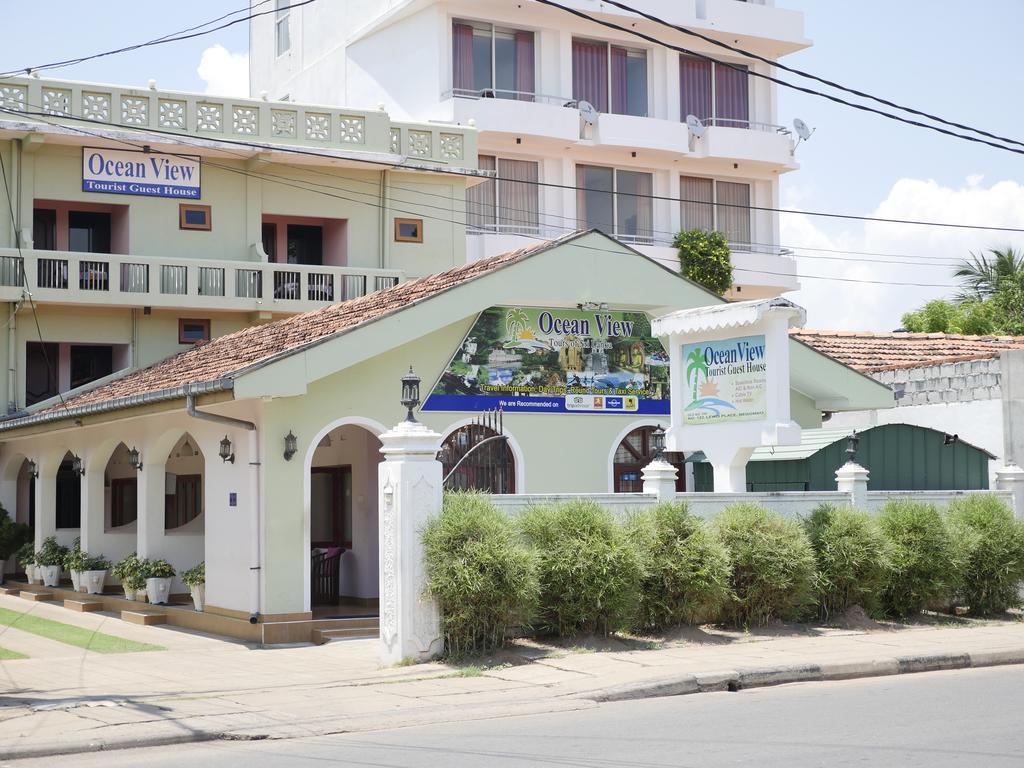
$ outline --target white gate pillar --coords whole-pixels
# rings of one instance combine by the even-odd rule
[[[869,474],[868,470],[852,461],[847,461],[835,474],[838,490],[849,495],[851,506],[859,510],[866,511]]]
[[[995,485],[997,490],[1010,491],[1012,495],[1012,504],[1015,516],[1019,519],[1024,519],[1024,469],[1014,464],[1009,464],[996,471],[996,480]]]
[[[420,661],[435,657],[443,651],[439,611],[435,602],[424,598],[425,572],[421,531],[428,520],[440,513],[443,494],[442,464],[436,459],[442,436],[417,422],[405,421],[380,436],[384,460],[379,466],[379,526],[380,650],[383,663],[390,664],[409,658]]]
[[[659,502],[675,500],[678,469],[659,456],[643,468],[641,473],[643,482],[642,491],[645,495],[655,495]]]

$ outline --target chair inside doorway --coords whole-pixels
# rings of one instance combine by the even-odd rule
[[[352,547],[352,474],[350,466],[328,466],[311,468],[311,545],[313,550],[311,556],[311,601],[313,605],[337,605],[341,594],[341,559],[344,552]]]

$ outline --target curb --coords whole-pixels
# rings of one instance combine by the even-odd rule
[[[73,743],[22,748],[6,748],[0,751],[0,762],[49,757],[55,757],[86,753],[114,751],[151,747],[169,746],[222,740],[230,737],[223,733],[209,731],[194,731],[181,734],[118,738],[107,741],[100,739],[82,743]]]
[[[831,663],[824,665],[811,664],[715,671],[711,672],[673,675],[653,681],[630,683],[573,694],[574,698],[588,699],[600,703],[684,695],[709,692],[736,691],[794,683],[835,681],[961,669],[1024,664],[1024,648],[1007,650],[910,656]]]

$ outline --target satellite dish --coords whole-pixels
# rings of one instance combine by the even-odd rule
[[[696,138],[700,138],[704,135],[706,128],[703,122],[694,115],[691,114],[686,116],[686,123],[691,134]]]
[[[809,139],[814,132],[803,120],[796,118],[793,123],[794,129],[798,137],[801,141]]]
[[[587,101],[580,101],[578,104],[580,115],[584,122],[589,125],[593,125],[597,123],[599,114],[592,104]]]

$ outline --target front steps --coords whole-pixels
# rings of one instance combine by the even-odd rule
[[[321,645],[336,640],[366,639],[379,636],[379,618],[353,618],[351,619],[333,619],[316,621],[317,627],[311,632],[311,642],[316,645]]]

